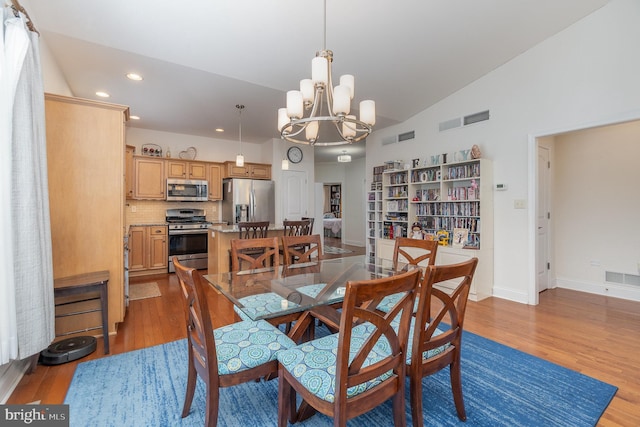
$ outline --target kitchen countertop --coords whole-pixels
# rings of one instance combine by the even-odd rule
[[[212,230],[218,231],[222,233],[235,233],[239,232],[237,225],[213,225],[208,228]],[[282,230],[284,229],[284,225],[270,224],[268,228],[268,230],[274,230],[272,231]]]

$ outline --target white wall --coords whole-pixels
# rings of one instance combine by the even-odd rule
[[[418,157],[467,148],[478,143],[484,156],[493,160],[495,182],[508,183],[508,190],[494,194],[494,295],[522,302],[531,302],[530,285],[534,277],[532,258],[533,238],[528,209],[513,209],[514,199],[528,199],[530,166],[528,143],[530,135],[552,134],[561,129],[577,129],[608,121],[613,122],[640,116],[640,56],[634,53],[640,51],[640,26],[637,19],[640,14],[640,2],[633,0],[614,0],[609,4],[402,124],[375,132],[367,140],[366,180],[371,181],[372,168],[386,160],[401,158],[406,161]],[[491,110],[491,119],[486,122],[438,133],[438,122],[487,109]],[[382,139],[415,129],[416,140],[383,146]]]
[[[636,226],[640,210],[640,194],[637,189],[640,182],[640,169],[637,164],[640,153],[640,120],[619,125],[602,127],[560,135],[555,138],[555,160],[552,167],[555,173],[553,204],[555,255],[552,261],[556,266],[555,271],[558,286],[593,291],[599,288],[605,289],[604,279],[606,271],[610,271],[637,275],[640,258],[640,227]],[[613,294],[624,292],[625,286],[607,285]],[[639,291],[628,285],[627,293]]]

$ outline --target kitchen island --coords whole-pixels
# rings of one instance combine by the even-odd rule
[[[226,272],[230,272],[230,240],[239,238],[239,230],[237,225],[213,225],[208,228],[208,273],[210,274]],[[283,225],[270,224],[268,229],[267,236],[272,237],[276,236],[280,238],[283,234],[284,229]]]

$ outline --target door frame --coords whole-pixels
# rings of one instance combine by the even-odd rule
[[[537,154],[538,138],[547,137],[551,137],[563,133],[570,132],[640,120],[640,111],[634,111],[603,119],[549,130],[537,131],[528,135],[528,239],[528,245],[527,249],[529,254],[527,285],[527,304],[534,305],[539,305],[539,293],[537,292],[536,273],[536,266],[537,262],[536,255],[537,233],[537,206],[538,202],[537,197],[538,184],[537,179],[538,158]],[[553,248],[553,240],[549,238],[549,245]]]

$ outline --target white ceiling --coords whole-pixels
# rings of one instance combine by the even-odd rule
[[[109,101],[130,106],[132,114],[140,116],[141,121],[130,121],[129,126],[238,141],[238,115],[235,104],[246,105],[242,118],[242,141],[263,142],[280,136],[276,130],[277,109],[285,105],[285,91],[298,88],[300,79],[310,77],[311,60],[323,47],[323,2],[319,0],[186,0],[167,2],[152,0],[21,0],[55,58],[75,96],[97,100],[95,91],[104,90],[111,94]],[[402,122],[458,90],[606,4],[607,0],[327,0],[327,48],[334,51],[334,76],[348,73],[356,76],[355,106],[363,99],[376,100],[377,119],[376,130]],[[350,147],[316,148],[316,161],[336,161],[335,156],[346,148],[354,157],[364,156],[364,142]],[[143,82],[131,82],[124,77],[127,72],[137,72],[144,76]],[[217,126],[226,130],[221,134],[214,131]]]

